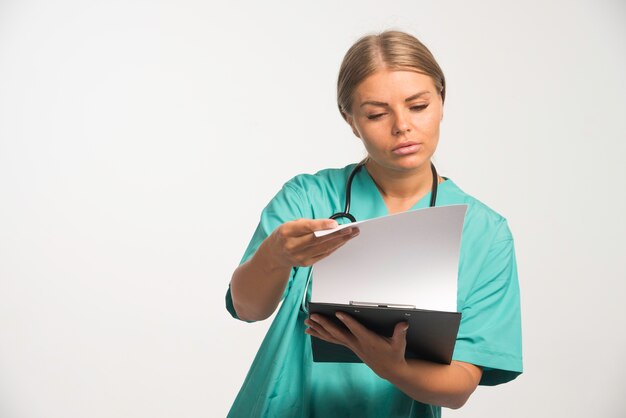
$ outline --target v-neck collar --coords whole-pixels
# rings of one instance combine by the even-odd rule
[[[351,211],[357,220],[362,220],[389,215],[387,207],[383,197],[370,174],[365,167],[362,167],[356,175],[353,182],[351,205]],[[414,210],[429,207],[432,191],[430,190],[408,210]],[[451,179],[446,179],[438,185],[438,201],[441,192],[446,190],[448,185],[452,183]]]

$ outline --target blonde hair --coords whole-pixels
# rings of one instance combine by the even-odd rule
[[[337,102],[340,111],[345,120],[347,114],[351,114],[354,92],[359,84],[366,78],[378,70],[384,68],[395,70],[404,70],[415,71],[430,76],[443,101],[445,101],[445,76],[429,49],[416,38],[407,33],[399,31],[385,31],[376,35],[367,35],[362,37],[350,47],[343,59],[338,76],[337,87]]]

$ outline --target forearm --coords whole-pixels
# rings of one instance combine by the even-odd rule
[[[420,360],[407,360],[404,364],[385,374],[385,378],[410,397],[420,402],[456,409],[464,405],[477,386],[482,375],[482,370],[478,367],[471,364],[453,361],[449,366]]]
[[[253,257],[238,267],[233,274],[230,285],[230,289],[234,307],[240,319],[251,321],[262,320],[270,316],[278,305],[287,283],[291,272],[291,267],[275,262],[266,239],[259,247]]]

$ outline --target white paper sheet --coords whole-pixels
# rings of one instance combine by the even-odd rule
[[[313,268],[311,301],[315,302],[348,304],[352,301],[385,304],[413,305],[419,309],[456,311],[458,262],[462,230],[467,205],[451,205],[415,210],[345,225],[326,231],[320,231],[317,236],[325,235],[347,227],[357,225],[360,231],[359,235],[348,242],[328,257],[315,264]]]

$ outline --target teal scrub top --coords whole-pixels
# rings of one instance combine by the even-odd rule
[[[340,363],[313,363],[309,335],[304,333],[306,314],[300,309],[309,267],[294,267],[283,296],[282,304],[264,339],[228,416],[233,417],[440,417],[442,408],[417,402],[377,375],[366,364]],[[496,385],[515,379],[522,371],[521,322],[519,289],[513,239],[505,218],[464,192],[449,178],[438,187],[437,206],[467,204],[468,208],[463,228],[458,273],[457,310],[463,314],[452,359],[475,364],[484,369],[480,385]],[[266,237],[284,222],[302,218],[321,219],[343,210],[345,202],[345,183],[355,164],[340,169],[325,169],[313,175],[299,175],[288,181],[264,209],[258,226],[241,261],[248,260]],[[388,212],[383,199],[366,169],[362,169],[356,175],[352,186],[351,213],[359,220],[385,216]],[[229,288],[226,295],[226,307],[233,317],[237,318]],[[431,198],[429,192],[411,210],[428,207]]]

